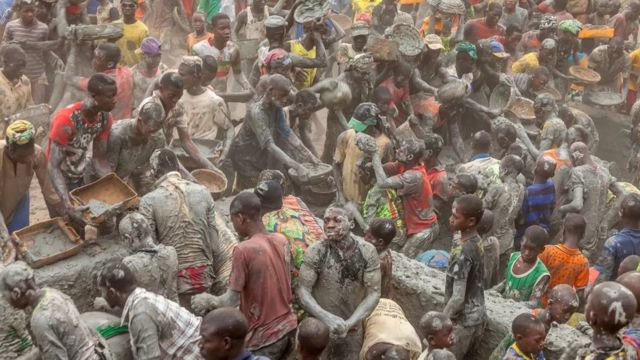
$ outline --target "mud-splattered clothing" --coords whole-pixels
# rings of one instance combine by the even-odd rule
[[[559,146],[564,140],[567,132],[567,129],[565,124],[559,117],[555,117],[545,121],[542,129],[540,137],[540,141],[547,140],[552,148]]]
[[[227,130],[233,126],[230,120],[230,113],[223,99],[215,94],[211,89],[205,88],[204,93],[197,95],[191,95],[185,90],[181,99],[184,106],[186,119],[192,139],[202,139],[215,140],[219,130]]]
[[[471,327],[483,324],[486,318],[486,313],[483,284],[484,276],[484,258],[482,240],[477,234],[460,244],[455,244],[451,251],[451,256],[449,265],[446,276],[445,287],[445,304],[448,303],[453,295],[453,289],[455,281],[466,281],[466,287],[464,303],[464,307],[462,311],[456,314],[451,314],[451,320],[458,324]]]
[[[364,282],[373,274],[380,271],[379,255],[373,245],[360,240],[354,239],[356,246],[349,258],[343,258],[339,251],[327,240],[320,241],[310,246],[305,254],[302,273],[307,266],[307,271],[316,272],[317,278],[312,290],[312,295],[322,309],[343,319],[348,319],[366,296],[368,286],[374,286],[379,287],[380,284],[368,284]],[[329,358],[338,359],[355,358],[359,354],[363,340],[362,324],[358,322],[347,334],[346,338],[332,340],[326,352]]]
[[[631,255],[640,255],[640,230],[628,228],[624,228],[618,233],[606,240],[599,258],[594,267],[600,272],[600,277],[606,281],[615,281],[620,263],[627,257]]]
[[[143,22],[138,20],[131,24],[124,23],[122,19],[114,22],[117,23],[122,24],[123,28],[123,35],[116,43],[120,49],[121,53],[121,59],[120,64],[131,67],[141,62],[142,56],[137,53],[144,39],[149,35],[149,31],[147,27]]]
[[[400,249],[404,243],[406,230],[404,226],[402,202],[398,196],[396,190],[392,189],[382,189],[377,186],[373,186],[368,193],[362,208],[362,212],[364,219],[368,224],[372,218],[380,217],[393,220],[396,228],[396,235],[392,241],[394,248]]]
[[[138,251],[134,254],[126,257],[122,260],[123,264],[127,265],[134,275],[137,281],[138,286],[146,290],[160,295],[174,302],[178,302],[177,283],[178,261],[176,250],[172,247],[159,244],[151,249],[143,249]]]
[[[584,201],[581,213],[585,218],[587,224],[584,236],[580,244],[582,249],[592,253],[595,250],[598,238],[598,226],[607,210],[607,196],[609,187],[615,180],[606,169],[598,165],[593,166],[589,165],[583,165],[572,168],[569,180],[566,188],[573,193],[576,188],[582,188]]]
[[[8,43],[12,41],[16,41],[39,42],[48,40],[49,36],[49,28],[46,24],[34,19],[31,26],[25,26],[20,18],[7,22],[3,36],[2,43]],[[40,78],[45,71],[44,51],[38,47],[30,47],[23,50],[26,54],[26,67],[24,71],[26,76],[33,82]]]
[[[464,39],[474,44],[483,39],[487,39],[496,36],[503,36],[505,33],[505,29],[502,24],[497,24],[493,26],[486,25],[485,18],[476,18],[478,19],[473,19],[466,22],[464,30],[465,34],[469,34],[469,38]]]
[[[156,69],[149,72],[146,71],[143,65],[139,63],[133,66],[131,69],[133,80],[133,94],[132,105],[133,109],[137,109],[138,107],[144,99],[145,94],[148,87],[161,77],[163,73],[167,70],[167,66],[161,63]]]
[[[500,185],[502,184],[499,177],[500,160],[491,157],[487,154],[476,154],[470,161],[459,166],[456,171],[457,174],[464,173],[473,175],[477,178],[478,184],[478,189],[476,193],[479,197],[484,198],[489,188],[493,185]]]
[[[0,119],[3,119],[12,115],[24,109],[28,106],[33,104],[31,89],[31,84],[28,78],[24,75],[21,76],[15,84],[7,79],[0,68]]]
[[[297,319],[291,308],[292,296],[290,271],[292,265],[290,245],[286,238],[280,234],[265,234],[261,233],[253,236],[247,240],[240,242],[233,251],[232,269],[229,281],[229,289],[240,293],[240,309],[249,322],[249,328],[246,338],[246,345],[249,350],[255,350],[272,344],[281,339],[297,327]]]
[[[0,353],[8,358],[17,358],[24,353],[28,352],[33,346],[32,340],[27,328],[27,320],[24,311],[12,307],[4,297],[0,297],[0,313],[2,313],[5,320],[0,325]],[[2,269],[2,265],[0,265],[0,272]]]
[[[114,109],[111,111],[114,121],[131,118],[133,107],[132,103],[133,97],[133,75],[131,69],[126,66],[118,66],[117,68],[105,70],[102,73],[114,79],[116,83],[117,91],[115,98],[116,102]],[[86,78],[80,81],[80,88],[88,94],[88,86],[89,78]]]
[[[109,138],[107,148],[107,156],[114,171],[120,178],[125,179],[131,178],[137,192],[139,193],[141,183],[154,183],[150,179],[150,173],[149,158],[156,149],[162,149],[165,145],[165,139],[161,131],[152,134],[149,139],[141,143],[134,142],[131,137],[136,126],[136,119],[128,119],[117,122],[112,129]]]
[[[140,202],[140,213],[147,218],[157,242],[165,245],[174,247],[177,253],[179,266],[178,281],[178,294],[195,294],[203,292],[210,288],[215,278],[212,267],[213,262],[219,260],[219,253],[218,234],[215,221],[214,203],[208,190],[204,186],[186,181],[176,172],[170,172],[156,182],[157,188],[153,191],[143,196]]]
[[[6,224],[11,223],[14,216],[14,212],[22,200],[29,192],[30,185],[34,174],[36,175],[45,200],[47,204],[54,205],[60,203],[60,199],[55,191],[49,178],[47,167],[47,163],[44,152],[38,145],[34,145],[34,154],[31,161],[27,164],[19,163],[15,163],[9,159],[6,153],[7,146],[5,141],[0,141],[0,213]]]
[[[202,57],[209,55],[213,56],[216,60],[218,66],[216,76],[212,82],[213,87],[217,93],[225,93],[227,90],[228,77],[231,70],[231,65],[232,55],[237,46],[232,41],[228,41],[224,48],[220,50],[213,45],[213,37],[195,44],[192,48],[192,54]]]
[[[515,274],[513,269],[517,261],[521,256],[521,252],[514,252],[511,256],[506,271],[505,289],[502,295],[506,298],[512,299],[519,302],[525,302],[529,301],[534,289],[540,282],[549,277],[549,272],[543,262],[538,258],[535,265],[531,267],[528,271],[522,274]]]
[[[50,155],[51,144],[54,142],[59,146],[63,147],[64,158],[61,165],[61,170],[68,182],[75,182],[83,178],[91,159],[88,157],[89,149],[95,139],[107,141],[113,120],[111,114],[107,112],[99,112],[94,119],[90,120],[85,117],[82,112],[83,102],[77,102],[66,107],[58,111],[53,117],[49,134],[49,145],[47,149],[47,159]]]
[[[182,101],[178,101],[174,107],[167,111],[165,108],[165,118],[163,122],[163,131],[165,136],[166,144],[171,144],[171,140],[173,139],[174,129],[183,129],[188,130],[188,125],[186,119],[184,105]],[[158,104],[162,105],[162,103],[158,90],[154,91],[152,96],[148,97],[142,101],[135,114],[134,113],[134,118],[145,103],[152,101]]]
[[[510,346],[504,356],[503,356],[502,360],[544,360],[545,358],[543,352],[541,351],[535,354],[527,354],[521,351],[516,342]]]
[[[291,195],[287,195],[283,197],[283,206],[290,209],[298,214],[307,228],[307,231],[316,239],[322,239],[324,235],[324,231],[317,218],[311,212],[306,204],[299,198],[295,196]]]
[[[70,297],[53,288],[43,288],[44,295],[35,307],[31,315],[30,324],[35,343],[40,351],[41,359],[46,360],[68,359],[73,360],[100,360],[95,348],[98,341],[98,334],[90,329],[82,320],[78,311]]]
[[[570,248],[563,244],[547,245],[544,251],[539,256],[540,260],[544,263],[550,274],[550,280],[547,289],[549,290],[560,284],[569,284],[577,290],[583,289],[587,286],[589,278],[589,263],[587,258],[583,256],[579,249],[575,248]],[[546,307],[547,303],[547,292],[542,296],[542,305]]]
[[[128,325],[131,342],[131,348],[135,359],[159,359],[163,358],[178,359],[201,359],[198,344],[200,338],[199,331],[201,319],[192,314],[180,305],[161,296],[137,287],[129,296],[124,306],[121,321],[122,325]]]
[[[524,232],[529,226],[538,225],[548,230],[550,225],[551,217],[554,211],[556,203],[555,193],[556,191],[553,179],[548,179],[545,183],[539,184],[535,183],[528,186],[524,195],[520,215],[524,223],[518,226],[515,239],[518,243],[524,234]]]
[[[365,155],[357,146],[355,140],[356,132],[352,128],[340,134],[337,140],[337,144],[333,158],[335,163],[342,164],[342,189],[346,200],[351,201],[361,206],[366,198],[368,187],[361,181],[359,161],[360,163]],[[392,159],[392,143],[385,134],[381,134],[375,138],[377,149],[383,163]]]
[[[506,180],[503,185],[493,185],[489,190],[483,201],[485,209],[490,209],[494,212],[495,222],[490,233],[498,239],[500,248],[500,254],[504,254],[512,250],[514,245],[515,227],[515,220],[522,206],[524,195],[524,187],[515,180]]]
[[[637,354],[635,349],[632,345],[625,342],[619,337],[620,346],[619,348],[610,350],[605,350],[595,349],[591,347],[587,348],[579,349],[576,356],[576,360],[638,360]]]
[[[484,265],[484,278],[483,285],[486,289],[490,288],[498,283],[500,267],[500,254],[501,250],[499,242],[497,238],[493,236],[489,236],[483,239]]]
[[[302,263],[304,253],[308,247],[315,242],[321,240],[321,238],[317,238],[314,233],[310,232],[300,215],[290,208],[283,207],[279,210],[270,212],[263,215],[262,220],[267,231],[271,233],[279,233],[289,240],[293,257],[293,264],[296,269],[299,269]]]

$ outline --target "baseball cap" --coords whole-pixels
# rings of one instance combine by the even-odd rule
[[[444,49],[444,47],[441,39],[438,35],[434,34],[429,34],[424,38],[424,42],[427,47],[432,50]]]
[[[503,45],[498,41],[494,39],[490,41],[490,48],[493,55],[499,58],[505,58],[510,57],[510,54],[506,52]]]
[[[364,35],[365,36],[370,34],[370,29],[368,24],[364,22],[360,21],[355,21],[357,22],[354,22],[351,28],[352,37],[353,36],[360,36]]]

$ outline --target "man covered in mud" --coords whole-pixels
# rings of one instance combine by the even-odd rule
[[[237,185],[240,189],[253,187],[260,172],[268,168],[295,168],[300,178],[308,177],[308,171],[304,168],[294,159],[293,155],[300,156],[304,153],[310,154],[309,150],[303,145],[286,123],[282,107],[286,104],[292,85],[291,81],[278,74],[273,74],[267,80],[267,89],[265,95],[258,101],[249,105],[247,111],[244,124],[234,139],[231,146],[230,155],[234,167],[238,174]]]
[[[0,72],[0,90],[3,96],[0,100],[0,121],[22,110],[33,103],[30,80],[26,77],[25,73],[27,57],[25,51],[20,47],[14,44],[4,45],[0,52],[2,59],[3,66]]]
[[[570,192],[571,202],[562,206],[558,210],[562,215],[571,212],[581,213],[585,218],[587,225],[584,236],[580,245],[585,255],[589,258],[593,258],[597,256],[595,252],[599,236],[606,234],[605,230],[598,228],[606,212],[607,193],[609,189],[616,195],[620,195],[624,192],[615,181],[607,169],[595,163],[588,149],[587,145],[581,142],[571,144],[570,153],[573,166],[567,186]]]
[[[137,111],[148,102],[154,102],[162,105],[165,114],[163,122],[163,131],[167,145],[170,145],[174,136],[174,130],[176,130],[180,141],[180,145],[189,156],[198,163],[200,167],[209,169],[214,171],[218,171],[216,167],[201,153],[193,141],[190,134],[186,117],[186,111],[183,103],[181,99],[184,89],[184,81],[181,75],[177,72],[172,71],[164,74],[160,79],[158,89],[154,91],[152,95],[143,100],[141,105]]]
[[[162,105],[154,102],[148,102],[140,107],[137,118],[119,121],[113,127],[110,134],[107,147],[108,158],[115,173],[121,178],[130,181],[138,194],[143,195],[150,191],[154,181],[150,177],[149,158],[154,151],[165,147],[165,140],[161,131],[165,114]]]
[[[51,122],[47,152],[49,176],[57,193],[62,199],[66,213],[76,213],[77,211],[70,201],[69,191],[84,185],[89,171],[93,170],[99,178],[113,171],[107,158],[107,143],[113,119],[109,112],[114,108],[116,101],[117,86],[115,80],[105,74],[100,73],[94,75],[89,79],[87,87],[90,96],[58,111],[54,116]]]
[[[374,310],[380,297],[380,267],[379,258],[374,246],[354,238],[350,231],[352,224],[347,211],[336,206],[330,206],[324,213],[324,227],[326,238],[313,244],[307,249],[300,272],[297,294],[305,311],[324,322],[330,329],[333,338],[326,351],[326,358],[332,360],[357,358],[363,343],[362,321]]]
[[[156,189],[142,197],[140,204],[140,212],[148,221],[155,239],[158,243],[174,247],[178,255],[178,292],[181,305],[189,308],[191,296],[209,290],[214,283],[215,277],[213,266],[219,260],[218,232],[216,226],[214,204],[208,189],[203,186],[184,180],[179,172],[179,165],[176,155],[168,149],[155,150],[150,159],[152,173],[156,181],[155,185]]]
[[[104,346],[99,340],[99,335],[85,324],[80,317],[80,313],[70,298],[56,289],[38,286],[35,281],[33,270],[25,263],[20,261],[9,265],[0,272],[0,292],[13,308],[25,310],[30,309],[30,329],[43,360],[61,359],[80,360],[100,360],[105,359]]]

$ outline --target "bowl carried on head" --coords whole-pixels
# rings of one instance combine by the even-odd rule
[[[573,82],[579,85],[590,85],[597,84],[601,80],[601,76],[595,71],[591,69],[586,68],[579,66],[574,65],[569,68],[569,73],[575,78],[579,80]]]

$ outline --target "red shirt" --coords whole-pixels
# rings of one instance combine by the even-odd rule
[[[413,235],[431,227],[437,221],[437,217],[432,207],[430,200],[433,194],[429,179],[423,164],[419,164],[409,169],[405,170],[404,165],[398,162],[384,164],[385,171],[390,174],[396,174],[391,179],[402,182],[403,187],[397,191],[401,197],[403,202],[404,218],[407,236]]]
[[[408,83],[405,87],[399,88],[394,83],[393,76],[383,82],[380,86],[387,88],[391,95],[391,102],[398,110],[398,115],[394,120],[397,126],[401,125],[406,119],[407,115],[404,109],[401,105],[404,101],[409,101],[409,88]]]
[[[115,121],[131,118],[132,112],[133,88],[133,74],[128,66],[119,66],[115,69],[110,69],[103,72],[105,74],[113,78],[116,82],[117,87],[116,100],[115,108],[111,112]],[[88,78],[81,80],[80,86],[83,90],[88,91]]]
[[[471,30],[465,30],[465,33],[470,35],[467,41],[475,44],[478,40],[487,39],[496,36],[501,36],[505,34],[505,30],[502,25],[498,24],[492,27],[487,26],[484,18],[476,18],[478,19],[469,20],[465,26]]]
[[[51,144],[53,142],[65,147],[70,151],[65,151],[66,158],[64,160],[62,166],[63,173],[70,178],[79,178],[83,176],[87,162],[87,152],[89,147],[96,138],[100,140],[107,141],[113,120],[110,114],[106,112],[102,112],[97,115],[95,119],[88,120],[81,112],[82,102],[77,102],[60,110],[55,114],[50,127],[49,140],[46,152],[47,160],[50,156]]]
[[[275,343],[297,327],[297,319],[291,308],[292,298],[290,265],[291,266],[289,243],[281,234],[257,234],[245,241],[239,243],[232,253],[232,269],[229,282],[230,289],[240,293],[240,309],[247,318],[249,323],[249,330],[246,337],[246,345],[249,350],[254,350]]]
[[[438,195],[441,199],[448,199],[448,193],[446,189],[447,177],[446,170],[442,167],[438,166],[436,167],[430,168],[427,172],[428,179],[434,195]]]

